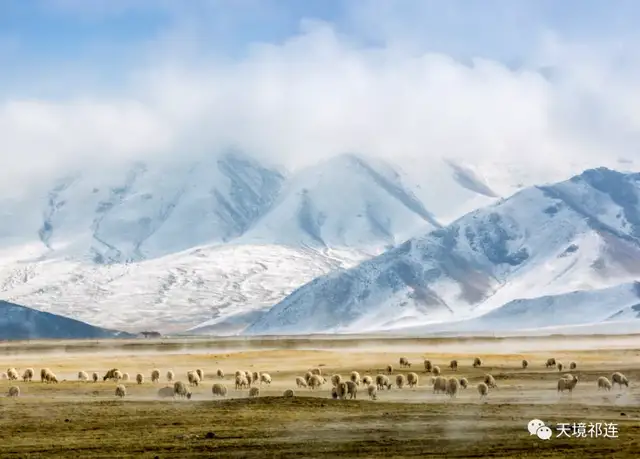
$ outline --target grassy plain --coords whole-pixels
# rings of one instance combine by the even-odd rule
[[[512,338],[500,339],[484,338],[390,339],[385,337],[281,339],[155,340],[0,343],[0,369],[34,367],[37,377],[41,367],[51,368],[62,382],[55,384],[0,381],[0,394],[6,394],[11,384],[20,386],[20,398],[0,398],[0,457],[109,457],[128,458],[253,457],[348,458],[465,457],[561,458],[640,457],[640,340],[640,336],[608,338],[592,337]],[[362,387],[356,400],[332,400],[329,383],[316,391],[295,388],[295,377],[317,366],[327,375],[341,373],[345,378],[353,370],[376,377],[389,363],[394,366],[393,376],[414,371],[420,376],[419,387],[380,391],[377,401],[369,401]],[[619,438],[555,438],[545,441],[529,435],[525,425],[535,417],[554,427],[558,423],[615,422]],[[193,390],[192,400],[158,399],[157,390],[167,385],[164,374],[170,369],[186,383],[186,371],[198,368],[205,370],[205,382]],[[441,368],[444,376],[467,377],[472,385],[453,399],[433,393],[422,363],[425,357]],[[114,396],[115,382],[77,382],[78,370],[103,374],[114,366],[134,377],[139,372],[145,375],[146,383],[125,382],[128,394],[122,401]],[[271,373],[273,384],[260,386],[260,398],[248,399],[248,390],[236,391],[233,387],[233,373],[238,369]],[[556,393],[556,381],[563,373],[543,366],[549,356],[567,365],[575,360],[579,382],[572,395]],[[630,387],[601,393],[595,382],[600,375],[610,378],[614,371],[622,371],[631,381]],[[224,399],[213,398],[211,390],[217,368],[224,369],[229,396]],[[491,372],[499,385],[482,401],[474,386]],[[149,383],[152,369],[161,369],[161,383]],[[413,363],[410,369],[399,369],[398,360],[403,355]],[[290,400],[280,397],[285,389],[294,389],[296,396]],[[473,357],[483,358],[482,368],[472,368]],[[454,358],[460,362],[457,372],[446,366]],[[527,369],[520,368],[523,357],[531,363]]]

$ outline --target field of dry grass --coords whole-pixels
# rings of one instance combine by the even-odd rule
[[[49,367],[62,381],[58,384],[0,381],[0,393],[5,395],[12,384],[20,386],[20,398],[0,398],[0,430],[2,437],[1,457],[144,457],[175,458],[200,457],[483,457],[640,457],[640,337],[608,338],[604,337],[513,339],[385,339],[378,336],[358,339],[254,340],[166,340],[0,343],[0,370],[34,368],[38,377],[40,368]],[[331,400],[329,383],[316,391],[295,388],[295,377],[317,366],[327,375],[339,373],[346,377],[353,370],[376,377],[389,363],[394,366],[393,375],[415,371],[420,377],[419,387],[380,391],[376,401],[369,401],[362,387],[356,400]],[[530,435],[525,426],[535,417],[554,427],[558,423],[616,423],[619,438],[555,438],[545,441]],[[170,368],[186,383],[186,371],[200,368],[205,371],[205,382],[194,389],[192,400],[162,400],[157,397],[158,388],[166,386],[165,375]],[[452,398],[433,392],[422,363],[425,357],[441,367],[444,376],[467,377],[473,386]],[[126,382],[127,396],[122,400],[115,398],[115,382],[77,382],[78,370],[103,373],[114,366],[134,377],[139,372],[145,375],[145,383]],[[233,374],[237,369],[271,373],[273,384],[260,386],[260,398],[248,399],[248,390],[233,390]],[[579,382],[572,395],[556,393],[556,380],[565,373],[543,366],[549,356],[565,363],[576,361]],[[631,380],[630,387],[607,392],[597,391],[597,377],[610,375],[615,371],[621,371]],[[229,393],[225,399],[214,399],[211,390],[217,368],[223,369]],[[483,401],[474,387],[487,373],[494,375],[498,384]],[[398,360],[403,355],[413,363],[411,369],[399,369]],[[152,369],[161,369],[161,383],[149,383]],[[284,389],[294,389],[296,396],[289,400],[281,397]],[[455,372],[446,367],[454,357],[460,364]],[[472,368],[473,357],[482,357],[483,367]],[[528,369],[520,368],[523,357],[531,362]]]

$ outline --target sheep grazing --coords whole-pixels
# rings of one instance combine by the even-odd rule
[[[483,398],[487,396],[489,390],[488,385],[482,382],[477,385],[477,390],[480,396],[480,398]]]
[[[401,357],[399,360],[400,367],[411,367],[411,364],[406,357]]]
[[[108,370],[104,376],[103,377],[103,381],[112,380],[114,379],[115,372],[119,372],[119,370],[115,368],[111,368],[113,369]]]
[[[93,372],[92,377],[93,383],[98,382],[99,376],[97,372]]]
[[[129,381],[130,378],[128,373],[124,372],[126,373],[122,373],[122,380],[125,381]]]
[[[396,386],[400,389],[401,389],[405,386],[406,382],[406,379],[404,375],[400,374],[399,373],[396,377]]]
[[[222,369],[218,369],[216,373],[218,377],[222,379],[223,377],[224,379],[224,373]]]
[[[497,384],[495,378],[491,375],[490,374],[486,374],[483,381],[489,388],[496,388],[497,386]]]
[[[262,373],[260,376],[260,381],[261,385],[263,383],[270,385],[272,381],[270,374],[266,373]]]
[[[419,378],[417,374],[413,372],[407,374],[407,382],[409,387],[412,388],[417,386],[418,384]]]
[[[292,389],[288,389],[283,392],[283,397],[288,398],[294,397],[294,391]]]
[[[365,385],[371,385],[373,384],[373,380],[371,376],[367,375],[365,375],[362,379],[362,384]]]
[[[173,387],[164,387],[159,389],[157,394],[159,398],[166,398],[173,397],[175,396],[174,389]]]
[[[4,372],[0,372],[0,380],[6,380],[8,379],[8,375]]]
[[[434,366],[432,370],[433,375],[438,376],[441,374],[441,371],[439,366]]]
[[[459,382],[457,378],[453,377],[452,377],[447,380],[446,394],[453,398],[457,395],[459,387]]]
[[[249,392],[249,397],[258,397],[260,394],[260,389],[257,387],[252,387]]]
[[[168,372],[167,370],[166,376],[167,382],[172,383],[170,382],[174,382],[175,376],[174,372],[170,370]],[[158,381],[159,379],[159,374],[158,376]]]
[[[180,381],[176,381],[174,384],[173,389],[174,397],[179,396],[180,398],[184,398],[191,399],[191,393],[190,391],[184,383],[184,382]]]
[[[12,381],[15,381],[19,379],[19,375],[18,371],[14,368],[9,368],[7,371],[8,379]]]
[[[200,379],[196,371],[190,371],[188,372],[187,373],[187,377],[189,385],[194,386],[198,386],[200,382]]]
[[[388,374],[392,374],[393,372],[393,367],[392,365],[388,365],[386,369],[386,370]]]
[[[316,375],[321,376],[322,374],[321,369],[319,368],[315,368],[311,370],[312,375]]]
[[[331,376],[331,382],[334,387],[337,387],[342,381],[342,376],[338,374],[335,374]]]
[[[310,371],[309,371],[305,373],[304,378],[308,385],[310,380],[314,374]],[[320,375],[315,375],[318,376]]]
[[[368,397],[372,400],[377,400],[377,389],[375,385],[371,384],[372,385],[367,386],[367,391]]]
[[[357,397],[357,393],[358,387],[356,383],[350,380],[345,382],[347,390],[347,396],[348,394],[350,399],[356,399]]]
[[[158,369],[154,369],[151,373],[151,381],[152,383],[156,383],[159,382],[160,378],[160,372]]]
[[[391,388],[391,384],[388,377],[386,375],[380,374],[376,376],[376,386],[378,390],[382,390],[386,387],[389,391]]]
[[[204,374],[203,370],[198,368],[195,371],[198,376],[201,382],[202,381],[204,380]]]
[[[331,391],[331,395],[332,399],[338,399],[339,397],[336,387],[332,387]]]
[[[261,384],[262,384],[262,380],[261,376],[262,376],[260,372],[253,372],[252,375],[252,381],[258,382]]]
[[[430,360],[424,360],[424,364],[425,372],[430,373],[432,370],[433,366]]]
[[[115,395],[121,398],[125,397],[126,393],[126,389],[124,385],[120,384],[118,386],[117,384],[115,391]]]
[[[227,395],[227,390],[226,386],[220,383],[214,383],[212,387],[212,392],[214,396],[219,396],[223,397]]]
[[[304,388],[309,386],[303,377],[296,377],[296,384],[298,388]]]
[[[30,368],[27,368],[23,373],[23,377],[22,377],[24,382],[31,382],[34,376],[34,370]]]
[[[578,381],[577,377],[572,375],[571,378],[564,377],[559,379],[557,385],[557,392],[563,392],[567,390],[571,393],[575,387]]]
[[[55,374],[49,370],[47,369],[45,374],[44,377],[44,381],[47,383],[58,383],[58,380]]]
[[[458,367],[458,361],[456,360],[451,360],[450,364],[449,365],[450,369],[454,371],[457,371]]]
[[[482,360],[480,358],[476,357],[475,359],[474,357],[473,366],[474,368],[481,367],[482,365]]]
[[[468,380],[464,377],[459,380],[460,386],[463,389],[467,389],[468,387]]]
[[[526,359],[523,359],[521,363],[523,369],[526,369],[528,367],[529,363]]]
[[[346,383],[345,382],[341,382],[335,387],[338,398],[339,399],[345,399],[348,393],[348,388]]]
[[[88,381],[89,377],[87,373],[83,371],[79,371],[77,376],[79,381]]]
[[[136,376],[136,381],[138,385],[143,384],[144,380],[144,378],[143,374],[139,373]]]
[[[545,367],[548,368],[556,366],[556,362],[555,358],[548,358],[545,364]]]
[[[18,386],[12,386],[9,388],[8,395],[10,397],[19,397],[20,395],[20,390]]]
[[[560,362],[557,363],[557,368],[559,372],[563,371],[564,365]]]
[[[357,371],[353,371],[350,375],[350,380],[356,384],[356,385],[360,385],[361,381],[361,379],[360,375]]]
[[[235,389],[238,390],[243,388],[249,385],[245,374],[240,374],[235,376]]]
[[[433,392],[434,394],[441,393],[447,393],[447,381],[445,377],[439,376],[435,378],[433,386]]]
[[[313,374],[309,379],[308,384],[309,388],[313,390],[314,390],[320,387],[323,383],[322,379],[321,379],[320,375],[316,374]]]
[[[597,383],[598,390],[603,390],[610,391],[612,388],[612,384],[609,380],[609,379],[603,376],[602,376],[598,378]]]
[[[629,388],[629,382],[626,376],[619,372],[615,372],[612,376],[611,381],[612,381],[612,385],[618,384],[620,388],[621,390],[622,388],[622,384]]]
[[[46,379],[45,374],[50,370],[46,368],[42,368],[40,372],[40,376],[41,382],[46,382]]]

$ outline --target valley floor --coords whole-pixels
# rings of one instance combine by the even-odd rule
[[[10,385],[20,386],[20,398],[0,398],[0,429],[3,438],[0,457],[147,457],[151,458],[222,457],[365,457],[369,458],[442,457],[638,457],[640,450],[640,355],[637,336],[609,338],[601,337],[514,339],[384,339],[379,337],[298,339],[155,340],[0,343],[0,368],[34,368],[37,376],[41,367],[49,367],[62,382],[55,384],[0,381],[0,393],[6,394]],[[331,400],[329,382],[317,391],[296,388],[294,378],[317,366],[327,375],[339,373],[346,378],[352,370],[375,377],[390,364],[394,366],[391,378],[414,371],[421,377],[418,387],[379,391],[377,401],[369,401],[362,385],[356,400]],[[160,400],[156,395],[159,388],[169,385],[164,377],[169,368],[185,383],[187,370],[203,368],[206,381],[194,389],[192,400]],[[454,399],[434,393],[422,363],[425,356],[441,368],[444,376],[467,377],[471,384]],[[115,382],[76,382],[78,370],[103,373],[115,366],[135,377],[138,372],[145,375],[145,383],[126,382],[127,396],[121,401],[114,396]],[[557,423],[616,423],[618,438],[558,437]],[[556,393],[556,382],[563,372],[543,366],[549,356],[565,363],[576,361],[579,381],[572,395]],[[249,399],[247,390],[233,390],[235,370],[270,372],[274,382],[260,385],[260,397]],[[630,379],[630,387],[604,392],[597,390],[597,377],[610,376],[620,370]],[[528,434],[527,423],[537,417],[555,430],[548,442]],[[229,395],[226,399],[214,399],[211,390],[217,368],[224,369]],[[475,387],[490,372],[499,386],[481,401]],[[396,368],[400,356],[406,356],[413,364],[410,369]],[[153,368],[161,369],[161,383],[148,382]],[[460,362],[457,372],[446,367],[453,357]],[[476,355],[484,360],[481,369],[470,365]],[[294,389],[295,398],[281,398],[285,389]],[[520,368],[523,357],[530,361],[529,369]]]

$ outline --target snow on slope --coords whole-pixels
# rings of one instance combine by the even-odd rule
[[[410,327],[395,331],[404,334],[438,332],[483,332],[526,331],[536,329],[563,329],[568,327],[592,325],[623,321],[640,321],[640,282],[633,282],[603,289],[575,291],[558,295],[546,296],[535,298],[514,300],[483,315],[474,319],[429,325],[422,327]]]
[[[352,266],[363,259],[349,252],[333,251],[322,255],[312,250],[297,249],[271,245],[224,245],[198,247],[179,253],[135,263],[100,265],[68,260],[50,260],[38,263],[12,264],[0,263],[0,288],[3,298],[48,312],[53,312],[97,324],[127,331],[153,329],[168,333],[177,332],[200,325],[212,326],[232,319],[237,315],[235,327],[221,327],[226,334],[248,326],[251,316],[247,312],[264,310],[283,298],[297,287],[326,272]]]
[[[602,288],[633,280],[640,275],[640,239],[637,232],[640,225],[635,212],[639,211],[640,174],[625,174],[602,168],[588,171],[560,184],[528,188],[507,199],[464,216],[447,227],[409,241],[345,272],[331,273],[302,286],[260,318],[246,330],[247,334],[287,334],[317,332],[366,332],[475,317],[514,299],[566,293],[577,288]]]
[[[441,226],[409,189],[402,182],[400,175],[389,165],[380,161],[367,160],[351,154],[344,154],[299,172],[287,184],[286,188],[272,210],[238,241],[248,243],[272,243],[296,246],[305,246],[321,249],[329,247],[347,247],[377,254],[402,242],[412,236]]]

